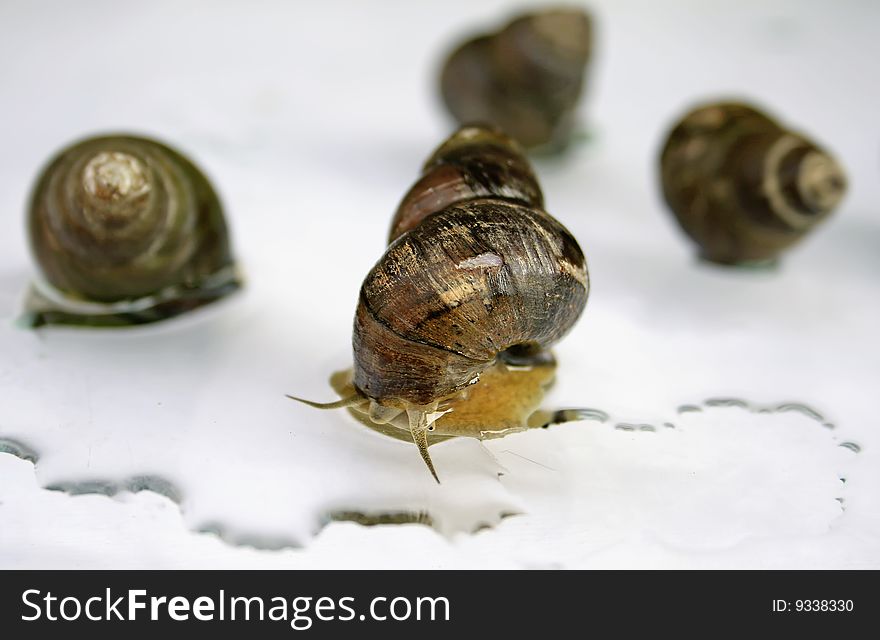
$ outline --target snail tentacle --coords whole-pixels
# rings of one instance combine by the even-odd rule
[[[321,403],[286,394],[285,397],[318,409],[328,410],[342,408],[347,408],[363,402],[367,399],[359,391],[349,396],[336,401]]]
[[[407,410],[410,431],[414,442],[418,448],[420,455],[437,483],[440,484],[439,478],[434,466],[428,450],[427,432],[428,432],[427,412],[423,410],[413,408]]]

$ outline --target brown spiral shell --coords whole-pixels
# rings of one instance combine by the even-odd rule
[[[569,331],[585,308],[589,287],[585,258],[574,237],[543,209],[543,194],[518,144],[497,130],[479,126],[465,126],[448,138],[425,163],[421,177],[403,198],[391,224],[389,247],[361,284],[352,337],[354,363],[352,370],[335,373],[330,382],[342,399],[324,404],[292,396],[287,397],[321,409],[347,408],[361,423],[389,436],[411,438],[436,481],[440,482],[427,449],[430,445],[455,436],[494,437],[531,427],[544,389],[552,380],[555,362],[547,349]]]
[[[159,295],[165,298],[193,295],[213,276],[233,264],[227,229],[219,199],[206,178],[192,162],[170,147],[149,139],[124,134],[84,139],[58,153],[40,174],[33,191],[28,218],[31,247],[45,280],[66,298],[99,303],[114,303]]]
[[[698,107],[682,118],[670,133],[661,154],[660,175],[664,198],[684,230],[699,246],[703,258],[714,262],[728,264],[773,262],[780,253],[797,242],[832,212],[846,191],[846,180],[840,165],[825,151],[803,136],[788,130],[752,106],[733,102],[719,102]]]
[[[497,198],[516,202],[538,208],[543,208],[543,194],[532,169],[516,142],[499,131],[480,126],[466,126],[459,129],[440,146],[424,164],[421,177],[403,198],[392,221],[388,242],[392,242],[403,233],[417,226],[425,217],[450,205],[478,198]]]
[[[589,284],[584,256],[576,240],[561,224],[541,209],[542,195],[530,167],[511,140],[494,130],[466,126],[443,144],[426,164],[423,176],[403,200],[392,225],[392,244],[363,281],[354,326],[354,385],[364,396],[389,406],[429,405],[470,385],[503,354],[540,354],[571,329],[585,307]]]
[[[528,148],[543,147],[551,150],[566,146],[575,124],[575,109],[583,91],[585,71],[592,50],[592,20],[583,10],[575,8],[556,8],[518,16],[496,33],[478,36],[459,45],[448,57],[441,72],[440,89],[444,104],[459,123],[484,122],[497,126]]]

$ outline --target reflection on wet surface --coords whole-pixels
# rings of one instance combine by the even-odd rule
[[[851,453],[859,453],[862,447],[855,442],[838,440],[837,436],[818,438],[831,424],[822,413],[803,403],[760,405],[740,399],[713,399],[697,404],[684,405],[675,411],[683,418],[692,416],[684,426],[663,422],[622,421],[604,411],[594,408],[547,410],[533,413],[532,426],[548,428],[563,441],[590,442],[589,433],[615,431],[633,435],[643,433],[652,438],[677,432],[686,439],[663,445],[656,455],[673,457],[667,463],[683,472],[689,458],[693,463],[694,447],[708,446],[710,441],[700,445],[693,437],[704,441],[703,430],[723,429],[721,443],[739,442],[739,458],[733,463],[743,469],[766,464],[764,444],[759,441],[750,444],[747,439],[758,434],[745,416],[751,414],[771,428],[778,415],[795,418],[796,430],[776,430],[774,437],[795,438],[789,464],[798,464],[798,457],[831,460],[832,444]],[[525,448],[515,434],[501,441],[490,439],[486,444],[497,444],[483,460],[500,469],[494,476],[506,486],[519,486],[536,472],[537,486],[558,474],[578,473],[575,461],[550,463],[548,456],[560,457],[560,439],[550,443],[532,439]],[[454,505],[440,502],[413,509],[324,509],[325,516],[317,518],[318,529],[334,522],[351,522],[365,526],[421,524],[446,533]],[[200,497],[187,495],[178,485],[160,476],[139,474],[120,481],[91,479],[54,481],[46,485],[46,489],[65,492],[72,496],[94,494],[109,497],[146,491],[162,495],[183,506]],[[231,527],[216,520],[194,526],[197,532],[214,534],[228,544],[264,550],[296,549],[304,545],[305,539]],[[510,515],[530,511],[491,507],[486,511],[477,508],[460,526],[466,531],[484,531]],[[626,450],[636,446],[633,452],[645,448],[634,440],[617,442],[615,454],[622,457],[609,467],[608,474],[637,474],[641,471],[623,462],[632,455]],[[17,439],[3,438],[0,442],[0,451],[36,463],[39,457],[35,449]],[[821,431],[812,434],[805,446],[796,433],[811,425],[821,427]],[[814,476],[810,482],[821,481],[811,466],[800,472],[805,479]],[[841,489],[846,485],[846,475],[828,474]],[[357,504],[357,491],[352,487],[346,501],[350,504]],[[485,491],[485,484],[470,485],[471,492]],[[836,494],[833,502],[842,507],[845,497]],[[737,424],[746,426],[742,436],[736,436]],[[450,495],[460,495],[463,486],[458,484]],[[588,494],[581,497],[588,506],[591,500]],[[376,495],[371,495],[369,502],[376,504]],[[692,490],[704,491],[695,484]],[[697,459],[696,467],[705,464]],[[674,461],[689,450],[688,455]]]

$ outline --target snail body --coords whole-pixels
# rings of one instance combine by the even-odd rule
[[[703,259],[722,264],[773,263],[783,251],[797,242],[832,212],[845,192],[846,182],[843,170],[829,154],[801,135],[790,131],[753,107],[740,103],[722,102],[702,106],[688,113],[671,131],[661,153],[661,183],[665,199],[681,227],[699,246]]]
[[[564,147],[570,138],[575,124],[575,109],[583,91],[585,71],[592,49],[592,23],[589,15],[577,8],[559,8],[518,16],[497,32],[470,39],[459,46],[449,55],[442,69],[440,81],[441,94],[446,107],[459,123],[484,122],[497,126],[528,148],[540,147],[551,150]]]
[[[528,426],[526,409],[534,410],[531,400],[521,409],[495,406],[483,414],[478,408],[491,405],[487,395],[526,397],[550,383],[554,363],[548,349],[571,329],[585,307],[589,286],[584,256],[574,237],[542,208],[543,197],[531,170],[513,141],[496,131],[479,127],[463,127],[442,145],[426,164],[423,176],[404,198],[392,223],[391,245],[362,282],[353,331],[354,368],[350,376],[333,382],[338,390],[352,393],[330,407],[349,406],[367,415],[372,423],[401,428],[415,441],[433,474],[433,467],[427,452],[429,430],[435,436],[500,434]],[[490,395],[479,389],[484,372],[496,391]]]
[[[168,317],[217,298],[239,286],[230,247],[229,236],[219,198],[202,172],[181,153],[155,140],[125,135],[87,138],[63,150],[44,168],[33,190],[28,216],[29,241],[43,278],[32,309],[37,323],[55,321],[97,325],[137,323]]]

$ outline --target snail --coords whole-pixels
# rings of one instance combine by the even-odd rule
[[[33,189],[28,216],[30,243],[43,278],[37,281],[27,306],[34,325],[55,322],[98,326],[142,323],[169,317],[219,298],[241,286],[230,250],[229,235],[218,196],[201,171],[178,151],[153,140],[126,134],[84,139],[60,151],[41,172]]]
[[[666,201],[682,228],[699,246],[703,259],[722,264],[763,264],[775,262],[781,252],[798,241],[832,212],[846,191],[846,181],[842,168],[828,153],[800,134],[788,130],[752,106],[733,102],[719,102],[698,107],[686,115],[670,132],[660,158],[662,190]]]
[[[496,33],[475,37],[458,46],[447,58],[440,74],[440,87],[442,98],[448,110],[460,123],[485,122],[497,126],[528,148],[540,148],[550,151],[560,150],[569,142],[575,125],[575,109],[582,93],[586,68],[592,49],[592,22],[590,16],[579,8],[556,8],[518,16]]]
[[[584,255],[573,235],[543,209],[543,194],[517,143],[497,130],[466,125],[444,142],[425,164],[422,176],[404,197],[392,221],[388,248],[361,285],[353,329],[354,370],[335,374],[330,383],[343,398],[336,402],[321,404],[290,397],[320,408],[349,407],[363,422],[387,434],[414,441],[434,478],[438,477],[428,452],[428,445],[452,436],[495,437],[529,427],[528,419],[552,379],[555,362],[547,349],[569,331],[585,308],[590,285]]]

